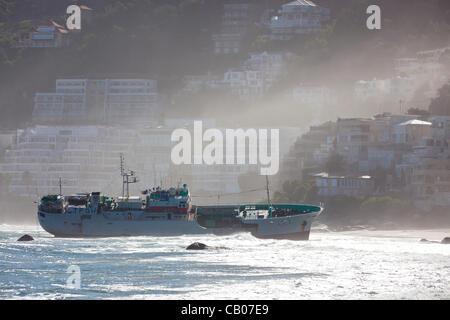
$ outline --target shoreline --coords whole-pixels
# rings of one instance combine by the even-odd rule
[[[369,225],[339,226],[339,227],[318,223],[317,225],[313,225],[312,232],[321,233],[329,233],[346,235],[370,237],[399,238],[415,238],[419,240],[424,239],[431,241],[441,241],[445,238],[450,236],[450,226],[414,226],[411,225],[402,227],[398,226],[377,226]]]
[[[419,240],[424,239],[431,241],[441,241],[445,238],[450,236],[450,228],[435,228],[437,229],[429,228],[416,228],[414,229],[405,229],[387,230],[377,229],[367,230],[367,229],[344,231],[337,231],[333,233],[339,233],[339,234],[359,236],[371,237],[386,238],[406,238],[413,239],[415,238]]]
[[[367,237],[388,238],[407,238],[420,240],[425,239],[431,241],[437,241],[441,242],[445,237],[450,237],[450,227],[416,227],[394,228],[378,228],[371,226],[350,226],[346,228],[338,229],[329,227],[321,224],[313,227],[311,231],[313,233],[325,233],[346,235]],[[33,229],[33,231],[44,231],[41,227],[35,223],[31,224],[26,223],[22,224],[9,222],[11,223],[0,223],[0,232],[15,231],[19,231],[20,228],[29,229]],[[8,230],[9,226],[13,230]]]

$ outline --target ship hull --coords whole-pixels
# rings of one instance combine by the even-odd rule
[[[244,220],[237,225],[218,227],[207,227],[200,225],[196,219],[189,220],[182,217],[166,219],[170,214],[164,213],[159,216],[142,211],[106,212],[100,214],[62,213],[50,213],[39,210],[38,215],[39,222],[43,229],[56,237],[71,238],[95,238],[145,236],[173,236],[192,235],[213,234],[219,236],[242,232],[249,232],[257,238],[264,239],[308,240],[312,223],[319,213],[312,213],[264,219]]]
[[[57,237],[73,238],[102,237],[148,236],[174,236],[211,233],[211,230],[207,230],[198,225],[195,220],[165,220],[157,221],[127,220],[106,218],[104,215],[89,215],[63,214],[39,212],[39,222],[43,229]]]
[[[264,219],[251,220],[243,222],[248,226],[252,226],[252,235],[258,238],[265,239],[280,239],[302,241],[309,240],[310,231],[312,223],[319,213],[311,213],[309,214],[302,214],[284,217]]]

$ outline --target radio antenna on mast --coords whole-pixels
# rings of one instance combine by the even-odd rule
[[[122,196],[124,199],[125,195],[125,185],[126,187],[126,197],[129,198],[129,184],[132,183],[137,183],[138,181],[137,177],[135,176],[135,172],[129,169],[127,173],[125,170],[124,163],[124,158],[123,154],[120,154],[120,167],[122,179]]]

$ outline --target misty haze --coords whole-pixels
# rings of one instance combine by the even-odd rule
[[[450,295],[448,259],[450,234],[450,2],[446,0],[129,0],[0,0],[0,267],[0,298],[5,299],[122,299],[449,299]],[[150,256],[153,263],[141,283],[134,275],[133,267],[144,263]],[[68,266],[83,276],[75,287],[66,284]],[[29,279],[14,266],[34,258]],[[186,255],[185,248],[192,243],[207,251],[204,255]],[[168,271],[163,285],[152,273],[154,268]],[[15,241],[25,234],[31,235],[28,250],[18,253],[25,243]],[[109,270],[111,276],[97,280],[98,273],[82,270]],[[199,273],[177,272],[193,264]],[[110,259],[111,266],[99,261],[100,255]],[[204,283],[204,274],[211,278],[211,283]],[[360,257],[361,265],[355,265],[354,257]],[[48,272],[37,282],[41,270]],[[427,273],[428,281],[417,274]]]

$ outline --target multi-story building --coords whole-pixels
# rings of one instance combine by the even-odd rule
[[[433,158],[422,158],[420,162],[413,167],[411,187],[414,197],[414,201],[416,205],[423,210],[430,211],[435,207],[450,207],[450,158]]]
[[[221,32],[213,35],[213,40],[215,43],[215,53],[219,55],[222,54],[236,54],[240,52],[241,45],[241,41],[247,32],[251,24],[259,20],[260,7],[254,4],[244,3],[229,3],[224,4],[224,8],[222,20]]]
[[[338,119],[337,123],[336,140],[337,142],[336,146],[337,152],[344,157],[345,161],[350,164],[359,163],[363,171],[367,171],[368,163],[364,164],[365,161],[368,161],[368,145],[373,139],[371,131],[371,127],[373,123],[372,119],[354,118],[347,119]]]
[[[184,86],[182,90],[185,92],[190,93],[197,93],[206,88],[209,87],[209,84],[216,82],[219,80],[217,76],[214,76],[210,73],[209,73],[205,75],[190,75],[186,76],[183,78],[183,82]]]
[[[291,40],[295,35],[312,33],[318,31],[323,25],[326,22],[330,19],[330,10],[327,8],[323,8],[318,6],[311,1],[307,0],[297,0],[284,4],[279,11],[277,16],[273,17],[270,25],[271,33],[269,37],[272,40]]]
[[[241,70],[253,70],[261,72],[261,74],[263,81],[263,90],[265,91],[272,87],[275,83],[282,75],[286,70],[288,61],[293,58],[293,54],[288,52],[286,53],[277,52],[273,53],[263,52],[261,53],[251,53],[250,58],[245,61],[241,64]]]
[[[0,130],[0,152],[1,152],[15,143],[17,139],[17,137],[20,132],[20,130]]]
[[[155,80],[143,79],[57,79],[56,84],[56,93],[36,93],[34,102],[33,117],[33,122],[44,124],[52,123],[57,124],[93,123],[116,124],[157,124],[160,114],[157,84]]]
[[[450,116],[433,116],[428,119],[432,124],[431,128],[432,132],[432,136],[435,142],[435,145],[442,148],[448,148],[450,143]]]
[[[20,40],[16,45],[16,47],[21,48],[56,48],[65,47],[70,45],[69,31],[63,28],[60,28],[53,25],[47,26],[38,26],[35,30],[28,34],[27,38]]]
[[[279,52],[271,53],[265,51],[260,53],[251,53],[250,58],[244,61],[241,65],[241,69],[244,70],[248,69],[253,70],[259,71],[262,73],[266,88],[271,87],[275,81],[279,78],[284,71],[286,71],[287,63],[294,55],[288,52],[284,53]]]
[[[218,55],[223,54],[227,55],[228,54],[238,54],[240,51],[241,34],[226,34],[220,33],[222,34],[217,34],[213,35],[213,39],[215,43],[215,53]]]
[[[11,183],[9,187],[9,192],[23,196],[34,196],[59,192],[59,178],[62,178],[64,193],[72,193],[97,190],[105,191],[105,187],[109,185],[116,173],[120,184],[120,176],[118,172],[120,153],[129,154],[130,148],[135,141],[136,135],[134,130],[115,128],[86,126],[82,127],[48,127],[39,126],[28,128],[18,137],[18,141],[6,150],[3,161],[0,165],[0,171],[11,178]]]
[[[261,53],[254,53],[250,54],[250,58],[241,63],[240,68],[230,69],[224,73],[223,79],[218,79],[209,75],[201,77],[190,77],[186,87],[186,91],[197,92],[203,87],[209,88],[230,90],[233,95],[237,96],[242,100],[248,100],[253,98],[260,97],[278,80],[285,69],[287,61],[294,56],[290,53],[273,53],[263,52]]]
[[[331,176],[327,173],[323,172],[324,173],[315,174],[314,177],[316,186],[318,190],[318,195],[325,197],[330,197],[339,195],[343,195],[351,197],[366,195],[371,195],[375,194],[375,182],[373,177],[369,176]]]
[[[224,88],[230,89],[232,94],[238,97],[243,100],[249,100],[249,99],[262,96],[262,95],[265,90],[265,85],[263,76],[262,72],[254,70],[240,70],[230,69],[224,74],[224,78],[221,82],[221,87]]]
[[[409,120],[401,123],[394,126],[393,135],[393,139],[394,143],[399,144],[405,144],[413,146],[419,143],[419,141],[426,137],[431,137],[431,127],[432,123],[430,122],[415,119],[413,120]]]

